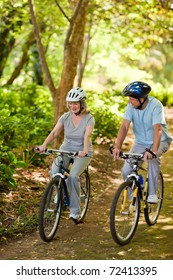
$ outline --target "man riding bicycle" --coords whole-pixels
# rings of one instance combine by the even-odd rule
[[[156,193],[158,178],[160,171],[160,156],[167,151],[172,141],[172,137],[170,136],[168,132],[164,114],[164,108],[161,102],[157,99],[148,95],[152,88],[147,83],[136,81],[127,85],[123,90],[122,94],[129,97],[129,103],[126,108],[120,128],[114,146],[113,151],[113,155],[115,160],[119,159],[119,154],[123,143],[127,135],[131,123],[132,121],[133,126],[133,130],[135,137],[134,143],[131,148],[130,153],[144,153],[144,161],[148,161],[148,177],[149,193],[147,201],[150,203],[157,203],[158,199]],[[130,165],[126,161],[122,169],[122,173],[124,180],[125,180],[131,169]],[[153,159],[152,153],[146,152],[146,148],[150,149],[158,157]]]

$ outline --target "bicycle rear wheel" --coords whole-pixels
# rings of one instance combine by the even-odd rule
[[[110,228],[112,236],[115,242],[119,244],[120,245],[124,245],[129,243],[133,236],[136,230],[138,223],[139,219],[140,207],[140,203],[139,194],[137,191],[137,195],[136,199],[132,198],[133,196],[133,192],[131,188],[133,182],[127,181],[120,185],[120,186],[115,194],[112,204],[111,210],[110,213]]]
[[[86,169],[80,176],[80,202],[81,216],[77,221],[76,219],[76,223],[78,223],[82,222],[87,212],[88,207],[89,203],[90,193],[90,179],[88,171],[88,169]]]
[[[146,222],[150,227],[156,223],[160,213],[162,205],[164,192],[164,185],[163,176],[161,172],[160,173],[158,181],[158,185],[156,193],[158,198],[158,203],[154,204],[148,203],[146,201],[146,207],[144,209],[144,214]]]
[[[62,206],[62,195],[61,178],[57,178],[55,177],[54,179],[50,181],[43,195],[40,206],[39,217],[39,222],[38,220],[39,228],[39,233],[42,240],[46,242],[50,242],[53,238],[54,237],[58,227],[60,219]]]

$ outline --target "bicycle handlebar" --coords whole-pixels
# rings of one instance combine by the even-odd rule
[[[142,159],[145,153],[145,152],[149,152],[153,157],[153,158],[157,158],[156,154],[153,153],[150,149],[146,148],[144,153],[139,154],[137,153],[128,153],[121,151],[120,152],[119,156],[122,158],[126,159],[130,157],[136,157],[140,159]],[[113,154],[113,150],[114,146],[111,146],[109,149],[110,153]]]
[[[79,153],[78,152],[74,152],[64,151],[56,149],[47,149],[42,153],[41,154],[49,155],[54,153],[57,154],[58,154],[58,153],[66,155],[70,157],[77,157]],[[37,147],[34,148],[35,151],[39,151],[39,148]],[[86,153],[85,157],[89,156],[87,154]]]

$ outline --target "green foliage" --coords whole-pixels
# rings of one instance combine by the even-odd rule
[[[0,144],[8,146],[11,148],[16,148],[28,149],[28,144],[34,145],[36,140],[39,134],[41,137],[41,141],[47,134],[50,129],[50,125],[52,122],[53,115],[53,110],[50,98],[50,95],[47,91],[40,87],[36,87],[34,84],[27,87],[18,87],[2,88],[0,91],[1,104],[0,105]]]
[[[32,203],[28,203],[27,200],[22,202],[20,201],[16,207],[16,215],[17,219],[12,216],[10,220],[10,214],[9,214],[7,214],[8,218],[4,221],[0,219],[0,224],[2,225],[0,228],[0,236],[20,236],[24,233],[29,232],[35,228],[37,227],[38,219],[38,211],[37,207],[38,205],[37,201],[31,199]],[[7,210],[6,208],[7,213],[10,211],[10,213],[14,212],[10,208],[13,206],[8,206]],[[27,209],[32,209],[32,212],[29,210]],[[33,210],[32,208],[34,204],[34,208]]]
[[[35,154],[31,150],[33,146],[44,139],[51,129],[51,125],[53,116],[53,110],[50,95],[46,90],[33,84],[27,87],[21,87],[15,86],[8,88],[0,88],[0,97],[1,101],[0,106],[0,179],[0,184],[2,185],[6,183],[11,186],[15,187],[15,180],[13,176],[15,168],[21,166],[23,161],[28,164],[32,161],[36,159]]]
[[[6,152],[0,149],[0,189],[4,188],[5,186],[9,186],[13,188],[16,186],[16,181],[14,177],[13,179],[13,175],[16,168],[20,168],[25,166],[26,165],[25,162],[18,160],[14,153],[10,151],[6,151]]]
[[[112,91],[105,91],[101,93],[91,92],[87,92],[87,99],[88,105],[91,110],[91,113],[94,115],[95,119],[95,126],[93,134],[93,142],[98,141],[99,143],[102,142],[109,141],[113,138],[116,137],[119,127],[126,100],[122,97],[120,92]]]
[[[151,93],[152,96],[155,97],[160,100],[164,107],[165,106],[169,107],[173,106],[173,88],[169,87],[171,88],[167,89],[160,84],[158,82],[155,86],[154,84],[153,91]]]

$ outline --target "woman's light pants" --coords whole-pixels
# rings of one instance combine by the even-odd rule
[[[75,157],[74,160],[72,167],[70,171],[70,174],[66,180],[67,187],[70,195],[70,214],[75,215],[80,215],[80,181],[79,177],[86,168],[90,162],[91,161],[91,157]],[[56,158],[53,163],[52,166],[50,173],[53,178],[54,174],[58,173],[59,168],[58,165],[58,158]],[[70,158],[66,156],[64,156],[64,166],[67,167],[69,166]]]

